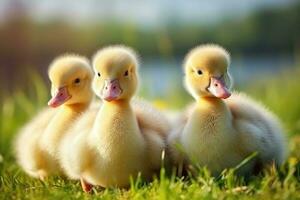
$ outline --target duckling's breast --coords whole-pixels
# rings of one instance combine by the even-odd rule
[[[135,177],[137,176],[139,172],[144,172],[146,168],[145,163],[146,147],[144,139],[140,132],[136,119],[133,113],[121,110],[117,112],[106,112],[106,115],[99,114],[96,119],[99,123],[94,126],[89,142],[96,152],[95,160],[88,170],[86,172],[86,180],[93,184],[100,185],[104,187],[109,186],[122,186],[129,185],[130,176]]]
[[[207,114],[205,111],[198,112],[197,109],[191,116],[186,125],[183,131],[181,139],[181,143],[186,154],[191,163],[196,164],[202,166],[207,166],[210,170],[214,171],[218,171],[225,167],[232,166],[240,160],[240,156],[236,154],[233,147],[236,141],[236,133],[230,124],[231,124],[230,119],[228,116],[221,113],[209,111]]]

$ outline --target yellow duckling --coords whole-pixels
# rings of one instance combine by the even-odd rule
[[[93,84],[93,91],[103,100],[103,104],[98,112],[91,111],[87,112],[77,121],[64,139],[61,147],[61,163],[67,174],[71,179],[81,179],[81,183],[84,191],[89,191],[92,185],[98,185],[104,187],[116,186],[119,187],[128,187],[130,182],[130,177],[136,178],[140,172],[142,176],[147,179],[152,177],[154,172],[160,169],[161,163],[161,154],[165,147],[164,139],[169,130],[168,122],[165,117],[151,106],[145,102],[136,100],[131,100],[137,89],[138,85],[138,64],[137,57],[134,51],[127,47],[119,46],[111,46],[98,51],[93,58],[93,65],[95,73]]]
[[[181,121],[173,130],[168,138],[168,142],[173,158],[176,163],[184,162],[205,166],[215,174],[220,172],[226,168],[234,167],[251,154],[257,152],[258,156],[251,162],[240,170],[241,173],[250,174],[258,170],[263,166],[273,161],[277,164],[281,164],[285,158],[285,143],[283,137],[283,131],[277,118],[261,105],[253,101],[245,95],[230,92],[231,86],[231,78],[229,74],[228,69],[230,62],[230,57],[226,50],[219,46],[215,45],[201,45],[190,51],[187,56],[184,63],[184,71],[185,75],[184,79],[186,88],[191,95],[195,98],[196,103],[190,107],[189,111],[183,114]],[[179,151],[176,145],[180,146],[183,152]]]
[[[25,172],[34,177],[42,179],[53,173],[58,173],[60,169],[58,162],[58,146],[62,137],[75,119],[84,111],[88,108],[93,96],[93,93],[91,88],[92,70],[87,59],[83,57],[74,55],[68,55],[59,57],[53,61],[49,68],[48,74],[51,81],[51,89],[52,99],[48,102],[48,106],[55,107],[62,106],[58,109],[45,109],[41,112],[21,130],[16,140],[16,155],[18,162]]]

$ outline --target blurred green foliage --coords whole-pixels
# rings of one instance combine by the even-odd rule
[[[258,10],[247,17],[240,19],[226,19],[219,23],[206,25],[198,24],[195,19],[189,23],[184,23],[170,20],[165,26],[149,27],[145,27],[131,23],[123,23],[115,21],[100,22],[92,21],[89,23],[77,25],[73,25],[60,19],[44,22],[37,22],[25,15],[15,16],[0,26],[0,91],[8,90],[13,91],[18,85],[22,85],[28,81],[27,77],[22,75],[26,72],[28,68],[35,68],[45,79],[47,66],[55,56],[67,52],[74,52],[85,55],[89,57],[98,49],[107,45],[114,44],[123,44],[131,46],[138,51],[145,61],[150,58],[161,58],[170,61],[181,59],[188,50],[198,44],[209,42],[217,43],[226,47],[235,57],[246,54],[247,56],[256,55],[262,56],[268,54],[276,56],[278,54],[287,54],[299,60],[300,42],[299,36],[300,34],[300,1],[288,7]]]

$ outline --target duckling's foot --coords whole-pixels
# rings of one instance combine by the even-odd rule
[[[81,185],[81,186],[84,192],[89,193],[90,193],[93,187],[93,185],[88,183],[89,182],[87,182],[82,178],[80,179]]]

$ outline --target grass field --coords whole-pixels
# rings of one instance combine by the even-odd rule
[[[300,69],[296,69],[289,72],[284,72],[275,77],[265,80],[257,81],[249,86],[241,88],[256,99],[263,102],[281,118],[287,130],[290,152],[286,163],[280,170],[268,169],[261,175],[246,182],[242,177],[236,177],[233,170],[226,170],[217,178],[210,176],[208,171],[204,169],[199,170],[199,176],[185,180],[183,180],[167,174],[162,169],[159,177],[151,183],[147,183],[137,180],[133,181],[130,188],[126,190],[113,188],[103,190],[99,189],[94,189],[93,194],[86,194],[82,192],[78,182],[71,181],[56,177],[52,177],[44,182],[30,178],[16,165],[12,150],[12,141],[18,129],[44,105],[48,97],[48,91],[46,86],[39,76],[33,76],[32,81],[33,89],[28,92],[16,91],[13,95],[8,97],[3,95],[0,100],[1,104],[0,119],[0,199],[87,199],[91,198],[96,199],[251,199],[255,198],[260,199],[300,199],[300,111],[300,94],[299,83]],[[176,100],[172,99],[172,108],[181,105],[183,101],[179,99]],[[175,97],[169,96],[163,100],[160,106],[164,107],[164,103]]]

